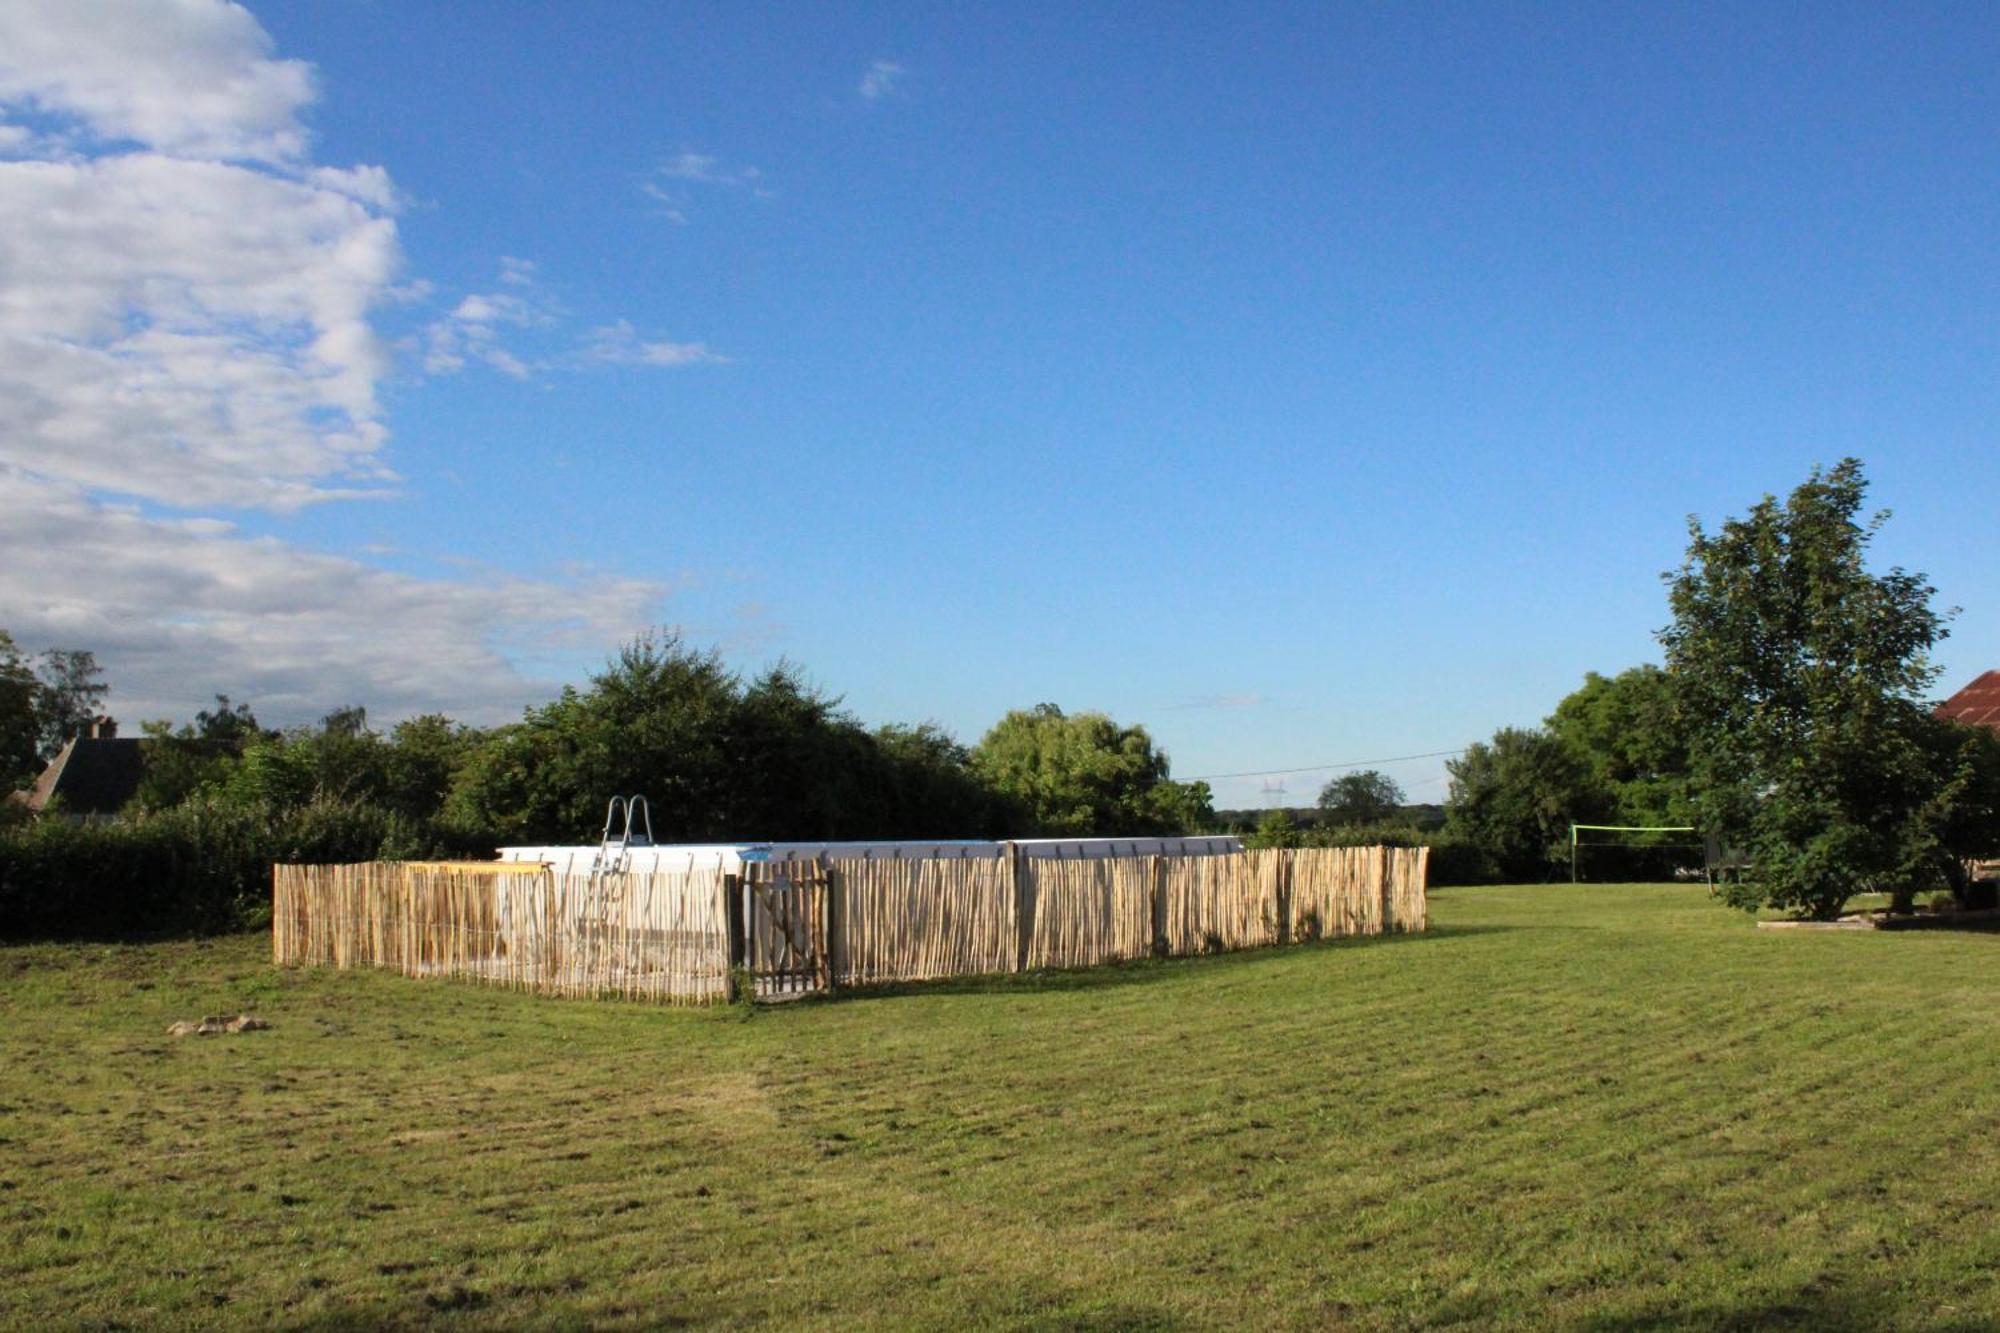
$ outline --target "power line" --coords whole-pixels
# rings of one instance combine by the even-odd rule
[[[1463,753],[1462,747],[1454,750],[1409,755],[1267,770],[1197,775],[1179,780],[1188,781],[1206,781],[1241,778],[1274,776],[1355,768],[1432,758],[1453,757]]]

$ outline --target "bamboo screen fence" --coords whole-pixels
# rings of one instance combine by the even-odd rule
[[[278,963],[384,967],[415,976],[458,976],[564,995],[613,995],[682,1003],[713,1003],[729,997],[732,961],[765,979],[857,986],[1052,967],[1081,967],[1154,955],[1183,955],[1425,928],[1427,848],[1269,849],[1211,856],[1037,859],[1009,853],[985,859],[841,860],[656,874],[557,874],[535,863],[385,863],[343,866],[278,866],[274,874],[273,956]]]
[[[719,870],[647,875],[555,875],[532,863],[378,863],[340,866],[277,866],[274,871],[273,948],[276,962],[383,967],[414,976],[460,976],[562,995],[611,995],[691,1003],[726,999],[729,958],[723,875]]]

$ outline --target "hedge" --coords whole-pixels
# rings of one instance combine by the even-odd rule
[[[271,867],[279,862],[338,863],[454,855],[490,856],[494,842],[476,832],[434,823],[418,824],[374,806],[327,801],[287,810],[195,801],[166,811],[103,822],[78,822],[50,816],[0,829],[0,939],[111,937],[164,933],[207,933],[260,926],[268,921]]]

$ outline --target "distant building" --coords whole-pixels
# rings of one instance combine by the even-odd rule
[[[1936,713],[1939,717],[1979,726],[2000,732],[2000,670],[1988,670],[1937,707]]]
[[[117,737],[115,720],[105,717],[93,720],[86,732],[67,741],[33,786],[16,797],[32,814],[41,814],[52,806],[63,815],[84,820],[114,817],[136,794],[145,775],[145,757],[142,739]]]
[[[1936,716],[1970,725],[1983,726],[2000,734],[2000,670],[1988,670],[1937,707]],[[1970,872],[1974,880],[2000,878],[2000,859],[1970,862]]]
[[[239,753],[240,747],[229,741],[183,736],[119,738],[115,719],[99,716],[81,733],[64,745],[31,788],[10,794],[6,799],[36,816],[47,814],[79,821],[108,820],[119,816],[139,794],[154,762],[161,760],[202,760]]]

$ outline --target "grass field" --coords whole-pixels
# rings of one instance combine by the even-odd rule
[[[1225,1325],[1931,1328],[2000,1327],[2000,936],[1757,931],[1695,886],[1438,890],[1429,934],[800,1003],[745,1015],[560,1000],[384,975],[272,970],[266,939],[0,949],[0,1327],[229,1325],[1203,1327]],[[164,1037],[169,1021],[242,1008],[271,1018],[273,1030],[207,1039]]]

